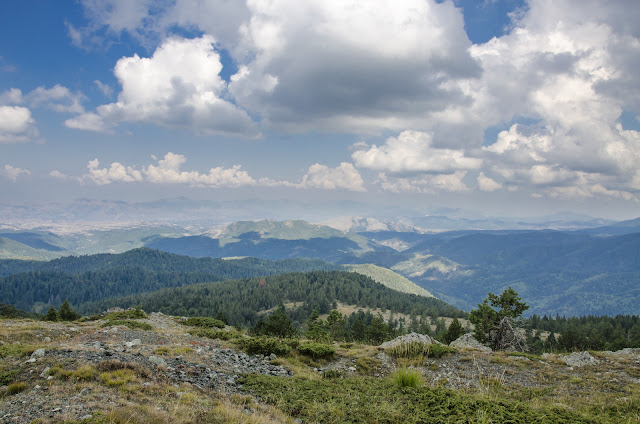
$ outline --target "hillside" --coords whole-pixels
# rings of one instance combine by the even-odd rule
[[[3,320],[0,332],[0,408],[3,422],[19,424],[37,423],[48,424],[63,422],[89,424],[155,423],[160,424],[212,423],[237,424],[372,422],[398,423],[447,422],[599,424],[635,423],[640,419],[637,361],[639,349],[581,354],[518,355],[461,348],[447,354],[415,358],[395,357],[392,349],[354,344],[338,346],[328,359],[313,358],[295,349],[279,355],[248,354],[241,349],[248,337],[229,327],[219,331],[214,339],[193,335],[194,329],[167,315],[152,312],[147,318],[134,320],[146,330],[111,324],[104,318],[93,321],[61,323],[26,320]]]
[[[341,267],[318,260],[302,259],[290,259],[275,261],[252,258],[228,260],[205,258],[190,258],[144,248],[120,254],[105,254],[75,257],[67,257],[48,262],[28,261],[0,261],[0,270],[5,276],[0,278],[0,297],[6,302],[23,309],[43,313],[49,305],[59,305],[65,298],[75,305],[117,296],[121,296],[198,283],[279,274],[286,272],[301,272],[313,270],[335,270]]]
[[[339,271],[314,271],[306,273],[294,273],[274,275],[264,278],[254,278],[236,281],[225,281],[217,283],[207,283],[166,289],[155,292],[140,293],[129,297],[106,299],[78,306],[83,313],[91,314],[115,306],[133,307],[141,304],[144,309],[158,311],[171,315],[204,316],[214,316],[218,313],[224,313],[232,325],[246,326],[255,324],[261,312],[270,310],[284,304],[294,305],[289,312],[292,318],[299,323],[305,322],[315,308],[320,314],[328,313],[337,302],[362,308],[389,310],[399,313],[434,316],[461,317],[466,316],[463,312],[438,299],[395,291],[359,273]]]
[[[391,270],[371,264],[360,264],[356,265],[343,265],[346,269],[369,277],[375,281],[397,291],[405,293],[414,294],[427,297],[433,297],[433,295],[426,290],[412,282],[406,278]]]
[[[28,245],[12,239],[3,237],[0,237],[0,259],[40,260],[44,260],[56,258],[62,256],[60,252],[47,249],[35,248]]]

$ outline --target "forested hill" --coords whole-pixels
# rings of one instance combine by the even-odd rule
[[[0,277],[29,271],[58,272],[69,274],[77,274],[89,271],[102,271],[122,267],[129,267],[134,266],[157,272],[193,272],[205,274],[213,274],[223,279],[232,279],[245,278],[261,275],[270,275],[288,272],[301,272],[315,270],[337,270],[339,267],[319,259],[296,258],[277,260],[268,260],[251,257],[231,260],[217,259],[205,257],[197,258],[174,254],[148,248],[139,248],[118,254],[98,254],[82,256],[70,256],[45,262],[40,261],[0,260]]]
[[[191,258],[143,248],[119,254],[104,254],[76,257],[68,257],[47,262],[0,260],[0,267],[6,275],[0,278],[0,299],[15,306],[29,311],[40,312],[51,304],[57,306],[67,299],[74,305],[111,297],[122,296],[197,283],[263,276],[292,272],[304,272],[312,270],[334,270],[340,267],[317,259],[290,259],[274,261],[251,258],[228,260],[205,258]]]
[[[90,304],[83,305],[80,309],[83,313],[95,313],[113,306],[127,307],[141,305],[144,310],[160,311],[172,315],[205,316],[214,316],[219,313],[226,315],[230,324],[240,326],[254,325],[260,313],[287,303],[290,307],[288,314],[299,323],[304,322],[316,307],[320,313],[328,313],[336,302],[367,308],[376,308],[387,309],[399,313],[434,316],[463,317],[466,313],[438,299],[398,292],[382,285],[363,275],[354,272],[334,271],[313,271],[315,272],[275,275],[263,279],[255,278],[217,283],[206,283],[162,290],[152,293],[143,293],[123,298],[109,299]]]

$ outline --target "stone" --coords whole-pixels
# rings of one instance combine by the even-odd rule
[[[385,342],[380,345],[381,348],[385,348],[397,346],[401,344],[416,342],[427,344],[443,344],[438,341],[434,339],[427,335],[412,332],[412,333],[398,337],[390,341]]]
[[[472,333],[466,333],[450,343],[449,346],[458,349],[465,349],[463,348],[479,350],[486,352],[491,352],[491,349],[477,341]]]
[[[166,361],[162,358],[155,356],[149,356],[149,361],[156,365],[161,366],[166,366]]]
[[[46,343],[50,343],[51,342],[51,338],[47,336],[48,337],[46,337],[42,340]]]
[[[597,365],[601,362],[592,356],[589,352],[585,351],[583,352],[575,352],[569,355],[560,357],[561,360],[566,363],[568,367],[581,367],[589,365]]]
[[[40,348],[36,350],[31,354],[31,358],[40,358],[45,356],[46,351],[44,348]]]
[[[45,378],[47,376],[50,369],[50,367],[45,367],[41,373],[38,375],[42,378]]]
[[[143,342],[139,339],[135,339],[129,342],[125,342],[125,345],[130,348],[134,346],[141,345],[142,343]]]

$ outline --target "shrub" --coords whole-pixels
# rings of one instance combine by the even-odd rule
[[[5,369],[0,369],[0,386],[8,385],[9,384],[14,381],[14,380],[18,373],[18,370],[12,369],[9,370]]]
[[[401,368],[393,375],[393,379],[399,387],[418,387],[422,386],[423,382],[422,376],[419,371],[405,368]]]
[[[341,378],[342,374],[339,370],[335,369],[332,369],[328,370],[324,370],[322,374],[322,378],[327,379],[332,379]]]
[[[120,369],[115,371],[105,372],[100,375],[100,378],[105,385],[112,387],[122,386],[127,383],[132,382],[135,378],[135,374],[132,370],[128,369]]]
[[[181,323],[184,325],[205,328],[224,328],[225,324],[223,321],[209,317],[192,317]]]
[[[243,339],[240,344],[247,354],[259,354],[266,355],[275,354],[281,356],[286,355],[290,352],[291,348],[290,340],[263,336],[259,337],[254,337]]]
[[[336,350],[332,345],[323,344],[319,343],[306,343],[298,346],[297,348],[298,352],[304,355],[312,357],[314,359],[324,359],[332,357],[335,354]]]
[[[147,318],[147,314],[139,306],[135,309],[130,309],[125,311],[115,312],[110,313],[104,317],[106,318],[104,319],[111,320],[135,319],[143,319]]]

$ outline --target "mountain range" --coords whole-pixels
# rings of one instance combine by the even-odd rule
[[[343,229],[369,231],[346,231],[327,225],[311,224],[301,220],[277,221],[273,220],[241,221],[224,226],[204,227],[183,227],[175,225],[138,225],[121,228],[80,229],[76,232],[55,233],[49,230],[35,229],[28,231],[7,229],[0,233],[0,253],[3,258],[47,260],[61,256],[103,252],[123,252],[133,248],[144,247],[192,257],[253,257],[268,260],[299,258],[317,258],[335,266],[349,265],[359,272],[376,276],[392,275],[394,281],[400,281],[399,275],[414,285],[459,308],[470,310],[490,292],[499,292],[512,286],[531,307],[528,313],[555,315],[640,314],[640,294],[640,219],[597,226],[601,221],[588,218],[574,217],[558,227],[570,227],[572,221],[578,229],[467,229],[448,231],[418,227],[418,223],[442,221],[441,217],[405,218],[394,219],[372,218],[346,218],[341,220]]]

